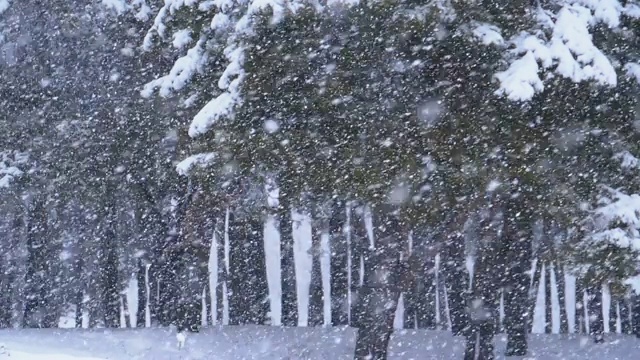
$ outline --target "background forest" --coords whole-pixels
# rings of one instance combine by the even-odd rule
[[[640,304],[635,297],[640,250],[640,143],[640,6],[637,1],[547,0],[532,1],[392,0],[366,1],[281,0],[0,0],[0,254],[0,327],[56,328],[71,316],[76,327],[172,326],[197,331],[202,324],[347,325],[359,328],[356,357],[384,358],[396,312],[405,328],[445,329],[481,342],[479,353],[493,352],[487,337],[498,332],[508,333],[508,355],[525,354],[536,295],[541,283],[547,296],[546,331],[552,332],[552,296],[560,306],[558,332],[590,332],[600,342],[605,330],[640,334]],[[305,248],[293,235],[302,225],[310,239]],[[134,292],[137,311],[130,310]]]

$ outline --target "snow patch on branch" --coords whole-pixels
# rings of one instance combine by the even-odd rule
[[[638,63],[627,63],[624,67],[625,70],[627,75],[628,76],[636,79],[637,82],[640,83],[640,64]]]
[[[513,62],[507,70],[498,73],[494,76],[500,81],[500,87],[496,92],[497,95],[505,95],[509,100],[516,101],[526,101],[532,98],[538,92],[542,92],[544,88],[542,80],[538,77],[538,64],[533,52],[529,51],[521,58]]]
[[[8,188],[15,180],[23,175],[24,171],[19,168],[20,165],[24,165],[28,162],[29,158],[28,154],[23,152],[4,150],[6,151],[0,151],[0,188]]]
[[[175,91],[181,90],[188,84],[195,74],[202,72],[204,67],[208,60],[208,56],[204,49],[206,40],[202,37],[193,48],[188,50],[186,55],[176,60],[169,74],[145,84],[140,94],[144,97],[150,97],[156,89],[159,89],[159,94],[164,97],[168,97]]]
[[[201,153],[189,157],[183,160],[177,164],[176,169],[179,175],[188,176],[193,169],[197,167],[205,167],[211,164],[217,157],[215,153]]]

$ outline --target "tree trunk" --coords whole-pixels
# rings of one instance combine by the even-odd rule
[[[330,230],[330,240],[331,258],[330,262],[331,294],[331,324],[334,326],[348,325],[348,273],[349,269],[348,264],[348,250],[347,239],[345,235],[346,221],[347,221],[345,204],[341,201],[335,201],[332,205],[332,212],[329,224]]]
[[[626,297],[619,302],[622,334],[632,334],[632,328],[631,324],[632,324],[631,318],[630,299]]]
[[[506,356],[525,356],[528,350],[527,337],[527,303],[530,280],[528,273],[532,259],[533,213],[531,203],[520,197],[511,197],[507,202],[505,212],[504,231],[503,238],[505,249],[504,259],[508,259],[504,280],[505,327],[507,334],[507,341]]]
[[[144,260],[139,258],[138,263],[136,276],[138,287],[137,291],[138,297],[138,302],[136,317],[136,327],[141,328],[146,326],[146,321],[147,299],[147,287],[146,278],[147,266]]]
[[[466,269],[464,250],[464,237],[457,231],[448,235],[445,242],[445,250],[441,257],[442,270],[441,274],[443,275],[449,307],[449,313],[451,321],[452,331],[454,336],[464,336],[469,327],[469,321],[466,306],[466,298],[468,291],[468,275]],[[440,300],[440,307],[445,306],[444,301]]]
[[[632,326],[633,334],[638,338],[640,338],[640,294],[635,293],[635,290],[632,296]]]
[[[360,303],[359,298],[363,293],[363,286],[368,269],[369,263],[369,248],[370,242],[366,227],[365,216],[365,206],[352,207],[350,227],[352,233],[350,247],[352,263],[351,264],[351,304],[349,326],[356,326],[359,322],[358,316],[363,312],[359,310]]]
[[[83,328],[83,319],[84,297],[85,285],[82,280],[86,277],[83,275],[84,267],[84,260],[82,256],[78,256],[75,262],[74,271],[77,284],[74,300],[76,306],[75,311],[75,328]]]
[[[291,205],[286,197],[291,195],[285,193],[281,188],[280,195],[279,218],[280,218],[281,266],[282,312],[282,325],[287,326],[298,326],[297,296],[297,288],[294,255],[294,248],[292,211]]]
[[[264,225],[261,217],[254,214],[244,213],[240,214],[237,209],[230,215],[229,224],[230,261],[229,280],[229,325],[264,324],[268,310],[268,289],[264,245]]]
[[[551,278],[553,271],[552,266],[548,262],[543,265],[544,269],[545,277],[544,287],[545,291],[545,334],[552,334],[552,293]]]
[[[8,265],[7,267],[8,269],[1,272],[0,279],[0,329],[11,328],[13,315],[12,289],[11,288],[12,279],[13,275],[10,269],[11,264],[0,264],[3,265]]]
[[[576,281],[576,293],[575,297],[576,301],[575,312],[575,333],[580,334],[586,334],[585,302],[583,280],[578,278]]]
[[[369,359],[374,360],[385,360],[387,357],[388,343],[393,330],[393,324],[400,293],[400,287],[396,285],[403,281],[402,266],[400,262],[400,250],[398,244],[402,242],[404,235],[401,222],[398,215],[391,206],[381,206],[376,215],[375,221],[376,241],[375,253],[372,258],[374,266],[372,271],[367,272],[361,296],[358,297],[358,332],[354,359],[359,360]]]
[[[592,283],[588,291],[589,295],[588,310],[589,328],[589,332],[595,343],[604,343],[604,324],[602,302],[602,287]]]
[[[608,308],[609,316],[608,322],[609,326],[609,333],[616,333],[617,331],[617,306],[618,302],[612,295],[610,298],[611,300]],[[611,294],[610,290],[608,294]]]
[[[27,270],[25,280],[26,297],[23,316],[23,327],[46,328],[57,327],[58,314],[53,302],[53,283],[51,267],[53,260],[48,235],[48,215],[44,196],[36,197],[29,219],[27,230]]]
[[[111,228],[113,225],[110,218],[107,225],[101,241],[101,246],[99,254],[100,268],[100,294],[104,325],[106,328],[116,328],[120,326],[119,284],[118,279],[118,265],[117,244],[115,232]]]
[[[542,269],[543,267],[541,259],[537,259],[535,262],[534,272],[529,284],[528,296],[527,323],[527,332],[530,333],[532,332],[532,324],[537,300],[537,296],[542,276]]]
[[[322,283],[322,276],[320,260],[322,255],[321,248],[321,239],[324,229],[321,223],[322,221],[316,216],[312,230],[312,245],[311,252],[312,262],[311,277],[309,295],[308,326],[322,326],[324,323],[324,299]]]
[[[560,328],[559,330],[560,334],[567,334],[569,331],[568,314],[566,304],[566,293],[565,274],[563,266],[561,263],[556,261],[553,267],[555,274],[556,282],[557,286],[559,307],[560,317]]]

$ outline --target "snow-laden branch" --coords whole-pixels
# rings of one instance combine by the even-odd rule
[[[640,18],[640,8],[634,1],[623,7],[618,0],[563,0],[558,2],[559,10],[555,13],[539,9],[537,16],[539,26],[551,35],[547,41],[538,35],[520,34],[509,40],[513,48],[511,52],[514,57],[508,69],[496,75],[501,84],[496,93],[514,100],[529,100],[537,93],[543,91],[544,87],[538,75],[542,70],[554,68],[554,72],[575,82],[594,81],[600,85],[616,87],[618,75],[609,58],[593,42],[592,32],[595,26],[602,24],[610,28],[620,27],[622,17]],[[625,66],[626,74],[640,79],[640,72],[635,63],[630,63]]]
[[[0,188],[8,188],[15,180],[23,175],[24,171],[19,168],[27,164],[29,157],[27,153],[15,151],[0,151]]]

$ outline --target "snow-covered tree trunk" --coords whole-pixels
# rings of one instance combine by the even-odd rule
[[[371,257],[371,269],[366,274],[365,283],[358,298],[358,307],[357,324],[358,331],[354,360],[386,360],[389,340],[393,330],[393,324],[401,289],[398,285],[402,280],[401,267],[401,249],[399,244],[403,243],[406,236],[397,210],[392,205],[383,205],[375,209],[374,226],[376,244],[374,253]]]
[[[346,209],[344,201],[335,200],[332,205],[331,217],[329,222],[330,240],[330,251],[331,255],[330,259],[331,297],[331,324],[334,326],[347,325],[349,321],[348,312],[348,293],[349,289],[348,282],[348,273],[349,269],[348,262],[348,245],[345,232],[347,223]]]

